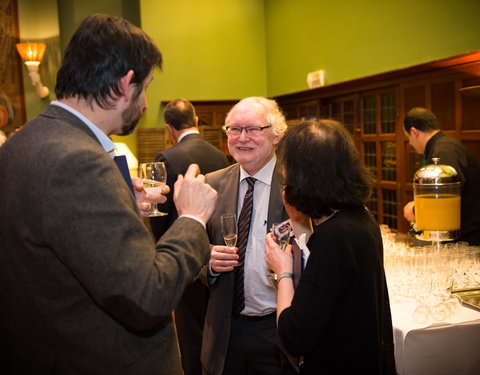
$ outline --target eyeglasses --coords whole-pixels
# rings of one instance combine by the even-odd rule
[[[243,130],[245,131],[247,135],[252,136],[257,136],[265,129],[273,127],[271,126],[273,125],[268,125],[263,127],[257,126],[240,127],[232,126],[225,126],[224,128],[226,131],[228,135],[235,136],[240,136]]]

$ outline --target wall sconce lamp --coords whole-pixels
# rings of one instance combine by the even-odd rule
[[[49,94],[49,89],[42,84],[40,76],[38,72],[40,63],[44,55],[46,47],[46,43],[17,43],[16,46],[17,50],[28,69],[28,73],[36,90],[37,94],[40,98],[46,98]]]

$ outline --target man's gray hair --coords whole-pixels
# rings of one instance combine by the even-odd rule
[[[266,114],[266,118],[267,124],[272,126],[272,132],[276,135],[281,135],[287,130],[287,126],[285,118],[278,105],[275,100],[268,99],[264,97],[248,97],[243,99],[233,106],[227,115],[225,122],[227,126],[230,124],[230,119],[232,114],[238,106],[250,103],[255,103],[261,105],[265,110]]]

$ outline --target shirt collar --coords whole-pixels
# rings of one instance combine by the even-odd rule
[[[94,134],[104,149],[113,159],[114,155],[115,146],[112,140],[101,130],[83,115],[79,112],[71,107],[57,100],[55,100],[50,103],[52,104],[61,107],[74,115],[84,122],[90,129]]]
[[[430,156],[431,149],[438,138],[442,137],[444,132],[440,131],[436,133],[427,141],[425,148],[425,149],[423,157],[426,160],[422,160],[422,162],[424,162],[423,166],[424,165],[430,162],[431,163],[432,162],[431,160],[427,160]]]
[[[181,141],[185,136],[192,134],[199,134],[199,131],[197,130],[188,130],[181,134],[178,138],[177,143]]]
[[[258,171],[255,175],[251,176],[240,166],[240,181],[242,181],[246,178],[249,177],[253,177],[258,180],[265,184],[270,186],[271,184],[272,178],[276,163],[276,155],[274,155],[268,163]]]

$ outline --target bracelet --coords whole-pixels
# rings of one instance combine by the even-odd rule
[[[294,276],[292,273],[288,272],[285,272],[281,273],[281,274],[277,276],[277,282],[278,282],[283,278],[289,278],[293,280],[293,276]]]

